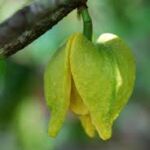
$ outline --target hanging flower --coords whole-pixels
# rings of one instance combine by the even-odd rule
[[[45,71],[44,81],[45,91],[45,95],[47,104],[51,111],[51,115],[48,132],[50,136],[55,137],[61,128],[66,116],[68,110],[73,111],[81,121],[83,128],[84,126],[85,131],[90,137],[94,137],[97,131],[99,135],[104,141],[110,138],[112,134],[112,127],[113,123],[116,119],[120,113],[122,109],[126,104],[132,92],[135,78],[135,62],[131,51],[125,43],[117,36],[112,34],[106,33],[101,35],[98,40],[95,44],[88,40],[80,33],[76,33],[70,37],[65,45],[58,49],[58,50],[49,62]]]

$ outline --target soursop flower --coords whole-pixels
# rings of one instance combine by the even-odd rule
[[[97,132],[102,139],[106,140],[110,138],[112,134],[112,127],[114,122],[119,115],[121,111],[128,101],[131,94],[134,86],[135,76],[135,61],[132,52],[124,42],[124,41],[117,36],[109,33],[105,33],[100,36],[95,44],[88,40],[80,33],[76,33],[69,38],[65,45],[59,48],[49,62],[46,68],[44,77],[45,95],[48,107],[50,108],[51,114],[48,131],[50,136],[55,137],[58,133],[61,128],[66,116],[69,109],[74,112],[80,120],[83,127],[84,127],[85,131],[90,137],[94,137],[96,132]]]

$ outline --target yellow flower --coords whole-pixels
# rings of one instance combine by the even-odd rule
[[[98,40],[95,44],[88,40],[80,33],[76,33],[70,37],[65,45],[60,48],[51,59],[45,71],[44,79],[45,93],[47,104],[51,111],[51,115],[48,132],[50,136],[55,137],[59,131],[65,119],[67,113],[69,109],[73,111],[78,116],[85,131],[90,137],[94,137],[97,131],[99,135],[104,141],[110,138],[112,134],[112,126],[114,121],[118,116],[123,107],[125,106],[132,92],[134,84],[135,76],[135,63],[134,58],[131,51],[125,43],[120,38],[115,35],[106,33],[101,35]]]

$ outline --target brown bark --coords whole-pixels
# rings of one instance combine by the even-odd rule
[[[13,15],[2,23],[0,25],[0,56],[3,57],[7,57],[13,54],[22,49],[39,37],[54,26],[56,24],[64,17],[68,14],[73,10],[81,6],[86,3],[87,0],[40,0],[34,2],[28,6],[25,7],[18,11]]]

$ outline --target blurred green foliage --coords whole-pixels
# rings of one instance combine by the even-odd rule
[[[28,82],[29,79],[32,73],[31,68],[19,64],[15,64],[15,63],[11,61],[8,61],[4,62],[4,60],[0,68],[2,68],[1,77],[1,86],[0,103],[0,122],[4,123],[5,127],[11,120],[13,113],[14,112],[17,105],[22,97],[27,94],[28,88],[30,86],[30,82]]]
[[[150,0],[124,0],[120,1],[116,0],[89,0],[88,3],[90,13],[93,19],[94,31],[94,41],[102,32],[112,32],[124,38],[132,49],[135,55],[137,64],[137,78],[134,92],[129,103],[122,113],[114,127],[114,134],[112,139],[107,142],[103,142],[96,138],[92,139],[87,138],[78,121],[71,113],[70,113],[62,130],[56,139],[49,138],[47,134],[47,121],[49,120],[49,116],[47,108],[45,104],[43,93],[43,74],[44,68],[48,61],[59,46],[74,32],[82,32],[82,21],[78,20],[77,17],[76,11],[71,13],[61,21],[51,30],[46,33],[23,50],[6,60],[0,60],[0,150],[41,150],[67,150],[65,149],[78,150],[82,149],[89,150],[118,150],[122,149],[129,150],[149,150],[150,146],[150,95],[150,63],[149,59],[150,53]],[[14,12],[32,1],[33,0],[0,0],[0,22],[11,16]]]

